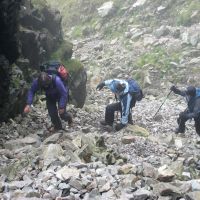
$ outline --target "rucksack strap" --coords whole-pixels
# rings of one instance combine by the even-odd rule
[[[52,83],[53,87],[56,87],[56,75],[55,74],[51,75],[52,77]]]

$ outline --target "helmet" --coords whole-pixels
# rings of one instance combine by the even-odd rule
[[[38,78],[38,84],[40,88],[45,89],[49,88],[50,84],[51,86],[52,78],[45,72],[41,72]]]
[[[193,86],[189,86],[186,91],[186,94],[190,96],[195,96],[196,94],[196,88]]]

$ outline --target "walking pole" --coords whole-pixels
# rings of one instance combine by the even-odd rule
[[[168,94],[165,99],[162,103],[153,117],[153,120],[157,114],[160,110],[163,105],[168,98],[172,92],[172,89]]]
[[[119,111],[117,111],[116,120],[118,122]],[[115,98],[116,104],[118,101],[116,94],[115,93]]]

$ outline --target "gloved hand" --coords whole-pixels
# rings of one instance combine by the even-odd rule
[[[186,113],[182,112],[184,113],[180,113],[179,117],[184,120],[186,120],[191,119],[195,117],[195,113]]]
[[[105,82],[104,81],[100,83],[99,83],[96,88],[96,90],[100,90],[105,86]]]
[[[125,127],[127,125],[125,125],[121,123],[120,123],[115,126],[115,130],[118,131]]]
[[[30,112],[31,110],[30,105],[26,105],[24,109],[24,113],[26,114]]]
[[[171,91],[176,92],[178,90],[176,86],[173,85],[170,89]]]
[[[60,115],[64,113],[65,111],[64,107],[63,109],[60,109],[58,110],[59,114]]]
[[[195,117],[195,113],[188,113],[186,116],[187,119],[191,119]]]

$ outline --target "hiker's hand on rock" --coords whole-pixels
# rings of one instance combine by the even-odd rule
[[[60,115],[64,113],[65,111],[65,109],[59,109],[58,111]]]
[[[96,90],[100,90],[106,85],[104,84],[106,83],[102,82],[98,84],[96,88]]]
[[[174,92],[177,91],[177,87],[173,85],[170,89],[170,90]]]
[[[24,109],[24,113],[26,114],[30,112],[31,110],[30,105],[26,105]]]

